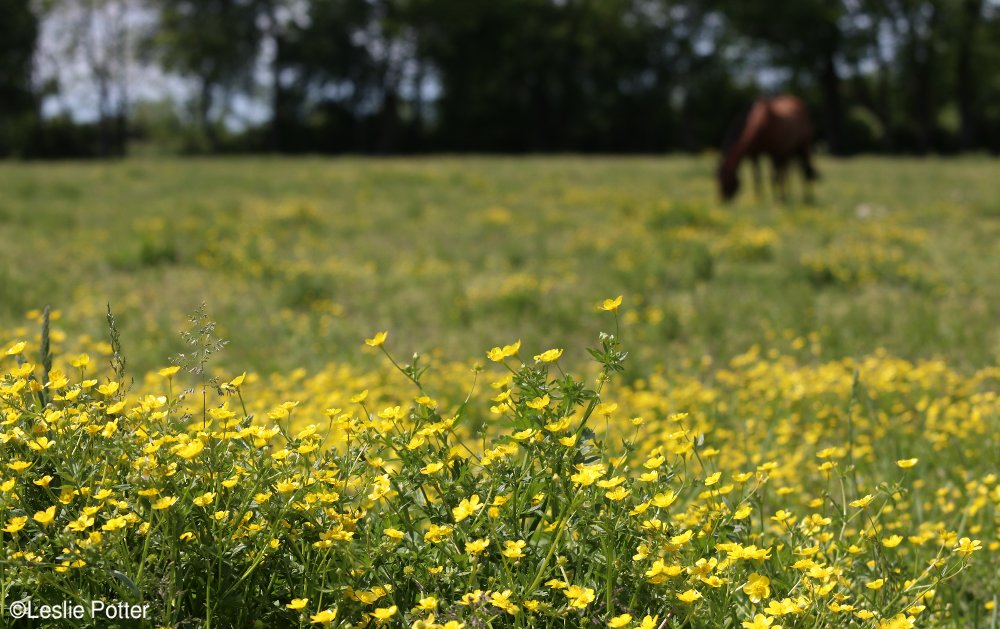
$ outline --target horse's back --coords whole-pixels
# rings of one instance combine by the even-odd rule
[[[778,157],[789,157],[802,150],[808,149],[813,139],[813,130],[811,121],[804,103],[798,98],[794,96],[779,96],[765,101],[768,113],[768,124],[763,128],[760,140],[763,152],[768,152]]]

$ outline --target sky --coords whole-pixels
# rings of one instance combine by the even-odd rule
[[[35,67],[35,81],[42,85],[54,79],[60,87],[58,92],[47,95],[43,100],[42,111],[47,118],[65,114],[80,122],[92,122],[99,118],[99,100],[93,67],[105,67],[115,76],[126,76],[127,98],[130,102],[173,102],[183,116],[183,106],[194,92],[194,82],[178,75],[166,72],[156,64],[146,63],[134,52],[139,36],[155,28],[156,16],[153,10],[140,4],[125,0],[101,4],[92,15],[85,7],[75,3],[63,3],[41,20]],[[261,123],[269,116],[265,99],[236,94],[231,101],[227,125],[238,128]],[[123,25],[130,53],[123,68],[113,54],[117,25]],[[266,68],[274,49],[265,42],[256,72],[257,84],[267,84]],[[120,99],[117,94],[111,94],[111,101],[115,105]]]

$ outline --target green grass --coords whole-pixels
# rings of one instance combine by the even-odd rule
[[[822,358],[864,354],[881,345],[903,357],[941,356],[959,367],[992,364],[1000,351],[1000,264],[1000,196],[995,185],[996,162],[985,158],[821,160],[816,205],[756,203],[747,191],[734,206],[721,206],[716,199],[711,158],[456,157],[382,160],[273,158],[65,163],[0,164],[0,330],[25,324],[24,312],[48,304],[62,311],[61,326],[69,333],[102,336],[104,308],[109,301],[122,322],[125,345],[138,368],[158,367],[182,347],[177,333],[186,315],[204,301],[231,344],[222,361],[264,371],[317,366],[331,360],[357,361],[359,341],[377,329],[389,329],[404,352],[441,350],[448,358],[469,359],[470,348],[486,348],[521,337],[526,343],[575,346],[597,334],[592,311],[597,299],[624,293],[634,318],[626,323],[637,365],[677,364],[708,354],[719,361],[772,338],[818,333]]]
[[[65,597],[150,603],[155,626],[341,626],[384,617],[386,626],[431,626],[428,617],[479,627],[763,627],[777,617],[786,628],[997,627],[997,483],[1000,329],[1000,200],[987,159],[820,161],[823,177],[815,205],[742,202],[725,208],[716,202],[710,158],[479,158],[385,160],[268,159],[0,165],[0,420],[1,600],[56,603]],[[107,303],[115,309],[128,366],[108,364]],[[38,309],[53,305],[52,369],[38,335]],[[510,344],[503,365],[487,361],[486,349]],[[208,315],[186,320],[204,301]],[[232,342],[219,354],[216,332]]]

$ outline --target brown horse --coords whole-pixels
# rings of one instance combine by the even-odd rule
[[[718,172],[720,190],[723,200],[730,201],[739,189],[738,166],[743,158],[748,158],[752,161],[756,193],[760,198],[761,192],[760,170],[758,161],[761,155],[769,155],[773,166],[773,185],[776,196],[783,202],[786,198],[786,176],[789,163],[794,159],[800,163],[806,185],[806,198],[810,196],[809,183],[819,177],[811,162],[811,147],[813,140],[813,128],[806,108],[800,99],[793,96],[778,96],[769,98],[760,98],[754,102],[744,116],[737,120],[729,132]]]

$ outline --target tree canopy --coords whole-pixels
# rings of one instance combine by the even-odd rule
[[[830,152],[1000,150],[1000,3],[989,0],[635,0],[49,0],[0,0],[0,154],[115,153],[110,142],[156,145],[170,132],[182,140],[171,148],[191,151],[372,152],[455,151],[580,151],[623,152],[696,151],[718,146],[730,121],[758,95],[780,92],[797,93],[809,103],[823,142]],[[66,86],[39,76],[39,31],[75,6],[90,19],[73,28],[90,28],[105,36],[81,40],[111,46],[109,56],[74,47],[62,48],[55,63],[71,65],[81,58],[93,60],[92,87],[105,104],[89,116],[73,103]],[[172,77],[184,85],[159,103],[145,102],[130,89],[151,75]],[[62,108],[54,115],[42,106],[63,91]],[[50,141],[57,129],[66,141]]]

